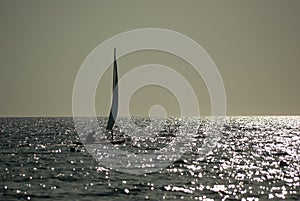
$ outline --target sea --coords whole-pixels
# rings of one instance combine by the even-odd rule
[[[77,128],[72,117],[60,117],[56,118],[38,117],[0,118],[0,200],[6,201],[15,200],[103,200],[107,201],[118,200],[134,200],[138,201],[147,200],[241,200],[245,201],[272,200],[300,200],[300,117],[294,116],[229,116],[223,118],[222,124],[218,124],[218,129],[211,129],[211,119],[206,117],[187,119],[170,117],[158,128],[153,126],[148,118],[136,117],[133,122],[136,126],[126,130],[126,123],[120,124],[116,123],[115,139],[126,139],[125,143],[111,144],[110,133],[104,132],[106,117],[97,118],[99,130],[95,131],[86,125],[86,133]],[[85,138],[91,132],[96,143],[86,143]],[[133,132],[135,128],[147,129],[142,135]],[[85,127],[84,120],[81,126]]]

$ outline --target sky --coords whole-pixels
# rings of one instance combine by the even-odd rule
[[[183,34],[191,38],[204,48],[216,64],[222,78],[226,92],[227,104],[227,115],[300,115],[300,95],[299,91],[300,81],[300,0],[262,0],[195,1],[159,0],[145,1],[136,0],[128,1],[120,1],[38,0],[0,0],[0,94],[0,116],[72,116],[72,93],[76,76],[83,62],[93,49],[109,38],[123,32],[141,28],[158,28],[172,30]],[[188,63],[177,57],[164,52],[152,51],[142,51],[129,54],[118,60],[120,77],[138,66],[151,63],[157,63],[169,66],[184,76],[193,88],[199,101],[200,110],[202,115],[209,115],[211,111],[211,102],[207,88],[202,78],[195,73]],[[179,103],[175,96],[167,89],[155,86],[148,86],[140,88],[130,99],[130,113],[134,115],[147,115],[152,105],[162,105],[170,116],[180,115]],[[111,96],[111,67],[99,82],[95,98],[97,115],[107,116],[109,111]]]

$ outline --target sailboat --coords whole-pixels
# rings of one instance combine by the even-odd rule
[[[110,132],[111,136],[111,143],[114,144],[121,144],[125,142],[125,139],[115,139],[114,133],[113,132],[113,128],[117,117],[118,109],[118,87],[118,73],[116,55],[116,48],[114,48],[114,54],[113,73],[113,94],[110,112],[109,117],[106,128],[107,131]]]

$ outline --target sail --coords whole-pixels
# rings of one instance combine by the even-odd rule
[[[116,53],[116,49],[114,49],[114,55],[113,72],[113,95],[111,107],[110,113],[106,129],[111,131],[115,123],[116,117],[117,119],[118,107],[118,77],[117,66]]]

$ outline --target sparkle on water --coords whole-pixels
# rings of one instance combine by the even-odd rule
[[[40,200],[44,199],[59,200],[69,199],[76,200],[172,200],[176,199],[193,200],[259,200],[275,199],[299,200],[300,194],[300,117],[226,117],[226,121],[222,129],[222,134],[216,147],[205,156],[201,156],[198,152],[207,136],[205,122],[205,118],[198,119],[194,132],[194,140],[190,149],[183,155],[181,159],[155,173],[139,175],[129,174],[118,172],[96,162],[90,154],[84,148],[78,146],[74,152],[70,152],[70,144],[79,139],[73,124],[72,118],[0,118],[1,147],[0,152],[0,200]],[[167,129],[163,130],[156,139],[132,139],[131,143],[120,146],[120,149],[127,149],[136,153],[143,152],[164,147],[176,137],[176,126],[180,120],[175,118],[170,118]],[[142,119],[137,119],[137,123],[142,126],[148,123]],[[106,118],[99,118],[100,125],[106,122]]]

